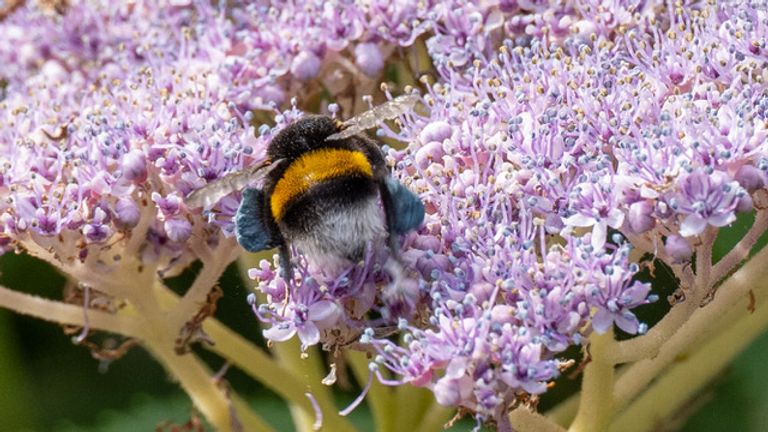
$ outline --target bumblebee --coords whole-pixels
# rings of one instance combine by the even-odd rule
[[[413,107],[418,97],[414,95],[406,95],[392,100],[343,123],[328,116],[317,115],[305,117],[286,127],[275,136],[268,147],[268,162],[224,177],[192,193],[186,201],[189,207],[209,207],[231,191],[243,189],[242,200],[235,216],[236,236],[240,245],[251,253],[278,247],[281,267],[287,280],[292,279],[290,245],[295,246],[313,262],[326,268],[346,262],[357,262],[362,259],[368,242],[387,237],[392,256],[399,257],[398,236],[418,227],[424,220],[424,206],[419,198],[391,176],[383,153],[378,144],[364,134],[364,130],[374,126],[379,121],[396,117]],[[263,179],[262,188],[245,187]]]

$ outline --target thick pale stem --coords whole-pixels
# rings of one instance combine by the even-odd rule
[[[531,411],[525,407],[518,407],[509,414],[510,421],[515,430],[521,432],[565,432],[564,428],[538,413]]]
[[[106,331],[130,337],[138,337],[140,322],[132,317],[111,314],[94,310],[85,311],[82,306],[77,306],[22,293],[0,286],[0,306],[21,314],[60,324],[85,326],[85,313],[87,313],[88,325],[91,329]]]
[[[76,281],[88,284],[96,288],[101,292],[118,297],[124,294],[121,292],[122,286],[118,278],[113,274],[107,273],[103,274],[90,268],[85,264],[78,261],[65,263],[61,261],[51,252],[38,245],[33,241],[25,241],[20,243],[24,249],[29,255],[46,262],[52,265],[62,273],[70,277]]]
[[[712,268],[711,261],[712,246],[715,236],[714,230],[708,229],[702,237],[702,244],[697,247],[697,273],[693,285],[687,292],[688,296],[683,303],[675,305],[669,313],[644,335],[616,344],[614,352],[610,354],[612,362],[616,364],[624,363],[646,358],[654,357],[665,342],[689,319],[692,314],[698,310],[702,299],[707,295],[712,285],[711,272]]]
[[[611,408],[613,404],[612,393],[614,382],[614,365],[609,358],[609,354],[615,345],[612,331],[600,335],[594,332],[590,338],[589,350],[591,360],[585,367],[582,384],[582,391],[578,413],[568,431],[575,432],[590,432],[604,430],[610,420]]]
[[[633,432],[653,431],[668,418],[678,411],[706,385],[720,374],[725,367],[751,342],[768,328],[768,301],[763,301],[753,314],[744,313],[738,321],[697,349],[680,362],[674,364],[662,377],[657,377],[655,382],[619,416],[615,420],[611,426],[610,431]]]
[[[311,403],[304,394],[308,391],[304,381],[297,378],[294,372],[285,368],[283,364],[278,362],[242,336],[228,328],[219,321],[210,317],[203,322],[203,330],[216,342],[214,346],[203,345],[209,350],[216,353],[279,395],[287,402],[299,407],[308,419],[314,419],[315,412]],[[324,415],[324,427],[330,430],[343,432],[355,430],[346,420],[336,414],[337,409],[331,400],[315,397]],[[179,296],[161,285],[158,280],[158,291],[161,295],[160,300],[167,307],[172,307],[180,301]]]
[[[322,370],[322,360],[321,355],[317,347],[310,347],[303,356],[298,338],[294,338],[288,341],[275,344],[272,348],[275,357],[280,364],[298,378],[301,383],[305,393],[310,393],[320,406],[325,418],[339,417],[328,388],[321,383],[325,375]],[[296,405],[294,400],[289,400],[290,406],[296,425],[297,431],[311,432],[316,419],[315,411],[308,411]]]
[[[149,350],[179,382],[182,387],[193,401],[195,405],[217,431],[234,431],[234,420],[231,403],[223,389],[217,386],[211,375],[195,356],[190,354],[184,355],[176,355],[172,345],[166,340],[161,339],[157,340],[149,339],[144,342]],[[238,422],[244,425],[245,421],[256,417],[251,415],[243,417],[236,413]],[[249,424],[246,430],[263,431],[268,430],[260,427],[256,424]]]
[[[758,254],[724,283],[718,296],[707,306],[700,309],[673,334],[654,358],[640,361],[628,368],[619,378],[616,386],[615,399],[617,409],[632,399],[683,351],[707,339],[723,325],[723,319],[731,310],[738,314],[747,313],[748,292],[753,291],[759,299],[767,295],[766,285],[763,281],[768,271],[765,263],[768,258],[768,247]]]
[[[574,395],[563,401],[545,413],[546,417],[561,426],[565,427],[571,423],[575,417],[579,406],[580,398],[578,394],[574,394]]]
[[[716,229],[712,227],[708,227],[701,236],[701,243],[696,249],[696,276],[692,290],[694,294],[694,298],[702,298],[706,295],[713,284],[711,279],[712,267],[712,249],[717,233]]]
[[[234,261],[239,254],[240,249],[233,241],[225,239],[221,239],[219,246],[221,249],[207,261],[203,261],[203,267],[193,283],[174,310],[171,321],[180,328],[188,320],[197,313],[201,306],[205,304],[209,292],[217,282],[219,277],[230,263]]]
[[[0,287],[0,305],[20,313],[63,324],[85,326],[87,312],[87,324],[91,329],[107,331],[136,338],[163,364],[171,375],[176,378],[201,412],[216,429],[222,431],[232,431],[236,414],[238,422],[250,431],[268,431],[263,421],[252,413],[236,413],[226,392],[218,386],[203,364],[193,355],[177,355],[174,350],[174,344],[180,330],[168,317],[166,311],[158,304],[156,284],[159,280],[155,272],[148,269],[140,270],[143,266],[131,257],[124,257],[119,267],[114,268],[108,291],[122,293],[132,307],[130,315],[121,311],[114,315],[45,299]],[[77,278],[82,275],[79,271],[72,272],[63,264],[54,260],[69,277]],[[88,274],[89,282],[94,281],[94,274]],[[104,286],[100,284],[95,287],[101,291]]]
[[[415,424],[425,421],[425,416],[435,402],[434,394],[426,388],[409,385],[402,385],[394,389],[393,399],[395,403],[394,408],[396,413],[394,430],[399,431],[412,429]],[[450,417],[450,412],[447,408],[443,408],[443,422],[447,422]],[[434,413],[429,415],[435,415]]]
[[[308,418],[314,418],[315,413],[311,403],[305,395],[307,389],[303,382],[268,355],[238,334],[226,327],[218,321],[209,318],[204,324],[204,331],[217,343],[207,348],[211,351],[215,352],[279,395],[288,402],[299,406]],[[323,400],[317,400],[324,414],[325,424],[331,430],[348,431],[352,430],[350,425],[336,415],[336,407]]]
[[[142,199],[138,200],[141,204],[141,213],[138,224],[131,230],[130,238],[128,240],[125,247],[124,256],[138,256],[141,247],[146,241],[146,236],[152,224],[156,219],[157,210],[156,206],[151,203],[148,196],[144,195]]]
[[[232,420],[239,423],[243,432],[246,432],[252,430],[260,430],[272,432],[273,430],[272,426],[268,425],[260,416],[254,413],[249,404],[240,397],[230,393],[231,403],[230,415],[236,415],[237,418]]]
[[[427,409],[422,417],[422,421],[414,431],[415,432],[430,432],[443,430],[445,424],[449,421],[454,410],[438,404],[433,398],[433,399],[430,405]]]
[[[210,423],[219,431],[233,431],[237,422],[249,421],[256,416],[250,415],[235,419],[231,402],[223,389],[217,385],[210,372],[193,354],[180,355],[175,352],[175,341],[180,328],[170,319],[158,300],[159,289],[156,289],[157,276],[145,273],[136,279],[123,278],[124,283],[144,287],[144,289],[122,290],[128,294],[128,299],[145,322],[140,336],[142,343],[164,366],[172,376],[176,378],[197,407]],[[256,430],[263,430],[256,424],[249,424]]]
[[[670,338],[691,315],[696,309],[697,305],[686,301],[686,302],[675,306],[667,315],[644,335],[636,337],[627,341],[620,342],[616,344],[616,348],[611,357],[611,361],[616,364],[625,363],[641,359],[654,357],[663,344]]]

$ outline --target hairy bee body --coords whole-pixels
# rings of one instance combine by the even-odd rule
[[[368,242],[388,236],[393,250],[395,236],[416,228],[423,221],[424,211],[420,199],[390,176],[384,156],[377,143],[360,133],[339,139],[326,139],[341,130],[340,123],[327,116],[309,116],[287,127],[275,136],[268,150],[269,159],[281,162],[265,176],[262,189],[246,189],[236,217],[236,231],[239,243],[250,252],[279,247],[284,270],[290,270],[290,253],[288,246],[292,243],[315,263],[324,266],[334,266],[345,261],[358,262],[363,256]]]

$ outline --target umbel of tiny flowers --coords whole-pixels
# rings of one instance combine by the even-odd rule
[[[92,331],[107,331],[125,337],[127,347],[138,341],[170,371],[212,425],[220,430],[234,430],[238,424],[250,430],[267,430],[263,421],[216,382],[201,361],[188,351],[190,343],[216,341],[213,349],[230,362],[247,370],[257,379],[289,387],[275,390],[306,413],[332,410],[328,394],[315,390],[311,402],[298,389],[302,387],[285,369],[217,322],[208,320],[204,331],[201,322],[215,308],[213,290],[221,271],[241,253],[232,236],[232,217],[239,201],[237,195],[227,197],[210,209],[189,209],[184,202],[185,194],[227,173],[263,160],[271,134],[298,116],[296,109],[270,110],[276,125],[256,128],[251,124],[255,116],[228,98],[232,89],[225,80],[230,64],[217,61],[227,56],[231,46],[221,35],[232,34],[235,24],[208,3],[116,6],[75,1],[61,11],[38,9],[36,5],[23,5],[0,24],[0,34],[23,46],[33,60],[3,76],[5,91],[0,104],[0,252],[22,251],[51,263],[82,289],[77,306],[46,300],[1,288],[0,302],[5,307],[45,319],[84,328],[76,343],[85,343]],[[163,285],[163,278],[176,274],[198,259],[204,266],[182,299]],[[52,26],[55,37],[47,43],[40,33],[20,31],[44,23]],[[340,431],[351,428],[342,418],[330,418],[325,424]],[[21,65],[12,52],[3,52],[16,67]],[[104,32],[93,30],[104,24]]]
[[[657,299],[649,284],[635,279],[645,252],[671,265],[687,299],[652,330],[653,334],[620,344],[626,351],[612,360],[594,362],[604,368],[653,355],[673,333],[670,329],[696,314],[701,303],[745,255],[765,228],[764,199],[765,187],[765,74],[754,28],[766,19],[753,4],[702,6],[691,13],[672,9],[654,19],[649,11],[667,5],[636,4],[606,10],[595,4],[563,13],[581,24],[566,33],[541,21],[542,29],[492,25],[506,9],[473,11],[474,5],[458,6],[441,18],[437,13],[426,44],[440,78],[422,95],[425,109],[402,117],[398,128],[383,127],[378,134],[408,143],[407,148],[388,152],[395,175],[421,195],[428,214],[423,228],[402,240],[402,256],[419,288],[413,315],[395,313],[379,298],[363,297],[374,313],[366,317],[323,290],[306,305],[288,306],[287,325],[269,319],[275,327],[264,334],[277,340],[297,331],[305,347],[313,342],[334,346],[326,317],[342,322],[373,320],[360,339],[378,352],[371,368],[389,368],[400,380],[379,379],[390,385],[408,383],[432,389],[439,403],[464,409],[503,429],[509,427],[507,413],[527,399],[519,394],[538,395],[558,374],[558,354],[572,344],[582,344],[617,327],[630,334],[645,334],[649,327],[638,320],[631,309]],[[756,222],[735,252],[713,267],[710,251],[717,229],[731,224],[740,212],[756,212]],[[344,276],[318,274],[308,268],[296,283],[334,287]],[[399,342],[375,336],[382,325],[395,326],[407,335]],[[279,281],[267,277],[260,282],[261,291],[279,294]],[[712,29],[747,27],[755,43],[743,44],[740,30],[716,32]],[[590,383],[598,366],[587,366],[585,383]],[[610,19],[586,26],[598,13]],[[254,306],[262,320],[269,306]],[[721,13],[730,5],[738,8],[735,14]],[[727,302],[715,302],[709,310],[726,307]],[[574,424],[583,425],[589,408]],[[604,427],[605,415],[591,426]],[[587,396],[582,406],[587,408],[595,399]],[[500,336],[519,335],[515,342]],[[518,33],[539,36],[520,39]]]
[[[273,133],[303,115],[297,104],[323,108],[328,95],[339,104],[328,109],[346,115],[366,109],[364,98],[385,75],[416,85],[414,70],[427,73],[418,88],[421,105],[376,133],[403,144],[385,151],[395,177],[422,198],[427,214],[422,228],[399,239],[403,271],[394,270],[384,242],[371,244],[363,261],[338,270],[321,269],[294,251],[296,270],[286,297],[286,283],[267,260],[249,272],[266,298],[249,297],[269,341],[297,339],[304,358],[316,344],[335,354],[352,348],[372,354],[368,374],[384,385],[426,387],[437,402],[503,430],[557,430],[560,426],[529,411],[570,363],[562,354],[570,345],[585,347],[582,390],[577,410],[560,412],[557,422],[585,432],[630,424],[652,429],[642,401],[664,391],[648,383],[679,379],[665,369],[677,358],[713,358],[722,365],[766,325],[766,288],[759,283],[765,251],[738,269],[768,225],[766,127],[768,116],[766,9],[761,2],[698,3],[681,6],[667,2],[478,2],[448,1],[212,5],[208,2],[132,3],[128,6],[75,1],[54,9],[24,3],[0,20],[3,93],[0,112],[0,248],[27,252],[50,262],[83,288],[83,308],[0,289],[0,305],[25,313],[91,330],[105,330],[138,340],[166,366],[217,429],[268,430],[261,420],[220,387],[188,348],[190,342],[213,340],[212,349],[333,430],[352,429],[335,411],[326,389],[314,387],[306,398],[297,379],[293,364],[279,365],[210,318],[212,289],[221,270],[240,253],[231,236],[237,192],[206,209],[187,209],[184,196],[223,175],[262,161]],[[637,275],[651,256],[667,265],[679,283],[678,304],[652,328],[637,318],[634,309],[659,298]],[[752,227],[729,253],[713,264],[712,246],[719,231],[749,212],[755,215]],[[164,287],[161,278],[179,272],[195,259],[204,263],[200,274],[181,300]],[[397,417],[372,381],[366,385],[376,419]],[[694,345],[718,329],[734,349],[709,351]],[[701,387],[712,375],[700,373],[674,388]],[[747,292],[752,292],[752,316],[742,317]],[[636,337],[620,342],[613,339],[614,327]],[[687,396],[675,394],[669,410],[682,406]],[[275,121],[256,129],[257,118]]]

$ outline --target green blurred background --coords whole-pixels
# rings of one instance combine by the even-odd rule
[[[191,404],[184,394],[168,377],[160,365],[139,347],[134,348],[124,357],[114,362],[104,371],[86,348],[75,345],[59,326],[0,310],[0,432],[27,431],[71,432],[76,431],[151,431],[167,420],[181,425],[190,418]],[[682,415],[678,425],[670,424],[668,431],[683,424],[682,431],[768,431],[768,333],[749,347],[691,406],[695,412],[690,418]],[[61,299],[64,279],[46,264],[23,255],[7,254],[0,258],[0,284],[18,290],[56,299]],[[258,324],[245,300],[248,290],[242,283],[235,267],[231,266],[220,281],[226,295],[219,302],[217,317],[247,338],[260,343]],[[255,410],[279,431],[291,431],[292,427],[286,407],[277,397],[233,368],[227,372],[226,378],[238,393],[250,400]],[[675,289],[670,278],[659,277],[654,283],[654,289],[663,299],[655,305],[646,306],[638,314],[651,325],[664,313],[666,295]],[[716,255],[720,256],[729,249],[752,221],[748,214],[718,239]],[[554,390],[543,399],[542,408],[550,406],[576,388],[579,384],[563,377]],[[373,428],[367,408],[363,406],[352,414],[351,419],[363,432]],[[198,269],[194,267],[169,283],[179,291],[183,291]],[[202,350],[197,350],[214,371],[221,367],[221,361]],[[338,393],[341,407],[357,396],[358,389]],[[451,430],[470,430],[473,423],[463,422]]]

